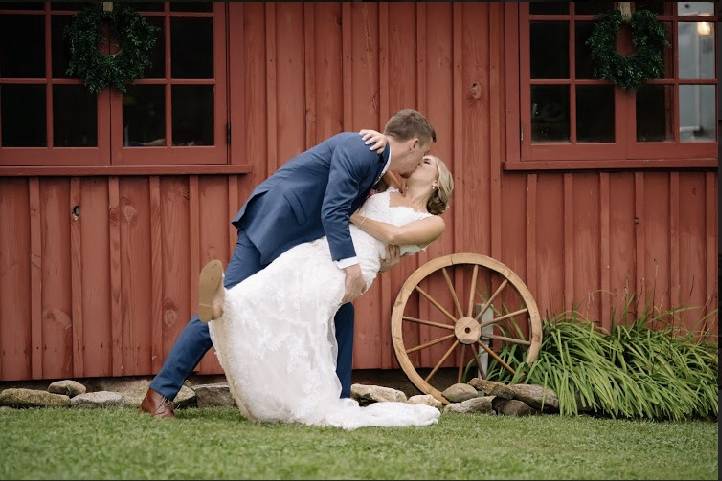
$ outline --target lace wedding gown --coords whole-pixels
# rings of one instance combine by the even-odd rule
[[[429,405],[388,402],[362,406],[352,399],[340,399],[341,385],[335,372],[337,347],[334,331],[334,318],[345,292],[345,273],[332,262],[326,237],[294,247],[282,254],[266,268],[226,291],[223,317],[210,321],[210,332],[217,357],[224,371],[237,405],[245,416],[267,422],[295,422],[311,425],[328,425],[351,429],[363,426],[424,426],[437,423],[439,410]],[[390,190],[370,196],[360,211],[368,218],[396,225],[402,225],[430,216],[407,207],[390,207]],[[351,224],[350,232],[365,281],[369,287],[379,271],[381,258],[385,256],[387,246]],[[404,246],[402,252],[421,251],[418,246]]]

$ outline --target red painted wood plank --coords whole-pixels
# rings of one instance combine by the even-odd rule
[[[110,219],[112,214],[109,208],[109,179],[88,177],[81,179],[80,187],[82,203],[80,212],[81,262],[81,275],[83,283],[82,296],[83,330],[83,356],[84,361],[83,376],[88,377],[113,376],[112,352],[113,340],[112,332],[111,297],[111,268],[110,241]]]
[[[69,179],[43,179],[39,181],[42,255],[41,271],[43,288],[41,297],[42,303],[43,376],[52,379],[72,376],[73,350],[70,251],[70,225],[68,212],[69,198]]]
[[[535,197],[535,206],[536,212],[534,220],[536,231],[528,241],[535,250],[536,264],[536,276],[528,275],[527,283],[535,297],[542,315],[547,316],[556,314],[565,310],[565,257],[567,248],[565,242],[565,218],[562,214],[565,205],[564,194],[564,182],[563,175],[544,173],[537,175],[538,179]],[[529,285],[533,280],[534,289]],[[527,195],[532,195],[530,190]]]
[[[163,293],[162,275],[163,269],[162,235],[162,222],[161,203],[160,180],[158,176],[151,176],[149,180],[150,228],[151,286],[151,366],[152,372],[158,372],[161,368],[163,360],[163,330],[162,315]]]
[[[342,24],[343,20],[342,8],[340,3],[316,3],[314,24],[324,28],[315,28],[314,37],[316,88],[318,92],[316,110],[316,136],[314,144],[343,130],[348,123],[344,124],[345,114],[345,101],[344,97],[345,87],[343,70],[344,66],[344,37]]]
[[[631,319],[623,316],[625,304],[635,293],[636,286],[635,253],[635,187],[634,174],[630,172],[610,173],[610,192],[614,193],[610,198],[610,280],[612,295],[612,323],[627,324]],[[632,303],[627,310],[632,314],[636,310],[636,305]]]
[[[600,251],[599,242],[600,210],[599,181],[598,174],[592,173],[580,173],[574,175],[571,204],[572,208],[571,216],[573,228],[571,252],[565,252],[572,261],[573,284],[572,289],[573,301],[578,307],[582,315],[596,323],[600,323],[600,278],[599,257]]]
[[[538,265],[537,250],[537,226],[538,220],[537,205],[538,199],[537,186],[538,180],[536,174],[531,174],[527,176],[526,194],[526,257],[527,265],[526,270],[527,274],[526,279],[526,283],[533,295],[537,290],[537,269]]]
[[[108,196],[109,218],[109,238],[110,272],[111,321],[112,345],[112,368],[113,376],[122,376],[125,372],[123,349],[123,320],[122,299],[121,295],[122,287],[121,252],[121,222],[120,199],[120,188],[118,176],[109,178]]]
[[[645,225],[644,223],[646,244],[644,253],[647,293],[650,305],[661,310],[670,305],[669,279],[670,257],[669,234],[670,230],[669,193],[669,172],[647,172],[645,176],[644,199]]]
[[[152,273],[149,188],[148,178],[123,178],[120,184],[120,227],[122,280],[121,285],[122,315],[123,363],[126,375],[142,375],[152,371],[151,363],[152,351]]]
[[[635,260],[636,272],[636,277],[637,313],[644,312],[647,293],[647,286],[645,274],[645,270],[644,251],[646,243],[644,225],[647,221],[644,209],[644,194],[645,182],[644,173],[640,172],[635,172],[635,246],[636,256]]]
[[[315,27],[316,5],[312,3],[303,3],[303,37],[304,73],[304,91],[305,113],[304,121],[305,143],[305,148],[308,149],[317,143],[317,124],[316,117],[317,113],[316,80],[316,55],[315,40],[316,32]]]
[[[707,242],[706,235],[706,174],[702,172],[680,174],[680,244],[681,306],[693,309],[682,313],[682,325],[688,330],[698,333],[704,326],[704,321],[706,300],[706,274],[707,270],[706,255]]]
[[[0,179],[0,374],[0,380],[23,380],[35,377],[33,373],[34,344],[33,333],[34,323],[32,303],[33,293],[31,282],[34,258],[31,240],[31,218],[30,181],[26,179]]]
[[[669,251],[670,273],[669,279],[670,301],[670,307],[675,308],[680,306],[680,244],[680,177],[678,172],[671,172],[669,178]],[[677,320],[679,316],[675,316],[675,321]]]
[[[272,2],[264,3],[265,9],[265,46],[266,56],[265,60],[266,68],[266,87],[265,91],[267,106],[266,118],[267,128],[267,163],[269,175],[277,170],[279,166],[278,141],[278,97],[279,93],[278,86],[278,43],[277,25],[276,14],[276,4]]]
[[[43,377],[43,341],[42,318],[42,291],[43,281],[42,264],[43,260],[42,253],[42,235],[40,201],[39,182],[37,178],[30,178],[29,183],[29,189],[31,257],[31,304],[32,326],[32,371],[34,379],[39,379]]]
[[[190,255],[189,281],[190,297],[189,309],[193,314],[197,313],[198,301],[198,276],[201,268],[200,237],[201,226],[200,209],[199,181],[198,176],[191,176],[189,179],[189,219]],[[200,369],[200,366],[196,366],[194,370]]]
[[[574,227],[573,208],[573,178],[571,173],[565,173],[563,176],[563,190],[564,194],[563,215],[564,249],[564,310],[571,311],[574,307],[574,244],[573,231]]]
[[[609,331],[611,327],[611,293],[610,234],[610,177],[609,173],[603,172],[599,174],[599,210],[600,214],[599,223],[599,242],[600,250],[599,255],[601,316],[600,323],[601,327]]]
[[[504,109],[505,101],[503,85],[504,79],[504,58],[502,48],[504,44],[503,31],[503,13],[504,6],[500,4],[490,4],[489,9],[489,44],[490,48],[489,61],[489,91],[491,91],[489,108],[490,128],[490,161],[489,178],[491,194],[490,205],[490,230],[491,256],[497,259],[501,257],[502,229],[502,208],[501,204],[502,192],[502,177],[504,125]],[[462,124],[454,128],[462,129]]]
[[[72,327],[73,351],[73,376],[78,377],[84,375],[84,358],[83,354],[84,344],[84,332],[82,304],[82,292],[83,288],[82,277],[82,254],[80,219],[80,211],[74,211],[81,206],[81,198],[80,179],[75,177],[70,179],[69,211],[70,225],[70,249],[71,283]]]
[[[705,172],[706,214],[706,223],[705,228],[706,240],[706,314],[708,317],[703,327],[703,333],[708,331],[713,335],[717,335],[718,303],[718,289],[716,284],[718,263],[717,250],[717,244],[716,240],[718,239],[717,218],[718,198],[716,189],[717,183],[717,179],[714,172]]]
[[[285,3],[276,11],[277,61],[277,117],[275,121],[277,125],[278,165],[281,165],[305,150],[305,138],[304,125],[305,121],[304,52],[304,18],[303,3]]]

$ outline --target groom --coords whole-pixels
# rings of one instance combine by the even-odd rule
[[[351,302],[366,289],[349,231],[349,217],[365,200],[371,189],[389,169],[406,178],[414,171],[437,138],[434,129],[421,114],[411,109],[398,111],[387,123],[384,132],[388,142],[381,155],[369,149],[359,133],[340,133],[298,155],[258,186],[231,222],[237,229],[237,244],[225,272],[224,286],[230,288],[266,267],[283,252],[302,243],[326,236],[334,263],[346,274],[346,294],[341,307],[335,317],[335,332],[338,345],[337,372],[342,387],[341,398],[350,396],[354,311]],[[195,366],[212,346],[208,325],[194,316],[178,337],[161,370],[151,383],[140,409],[156,417],[174,417],[172,401]]]

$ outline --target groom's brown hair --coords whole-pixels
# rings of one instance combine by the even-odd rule
[[[436,142],[436,133],[433,127],[423,115],[412,109],[404,109],[395,113],[387,123],[384,129],[384,134],[388,135],[401,142],[410,140],[415,137],[424,142]]]

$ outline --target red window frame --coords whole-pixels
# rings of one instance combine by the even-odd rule
[[[575,139],[576,125],[575,85],[612,85],[608,80],[575,79],[575,54],[574,20],[594,20],[594,15],[574,15],[574,2],[570,2],[570,12],[565,15],[530,15],[528,1],[507,5],[505,11],[505,38],[506,58],[518,59],[518,62],[507,62],[505,67],[507,112],[506,121],[507,143],[507,157],[505,168],[512,170],[539,169],[633,168],[654,167],[717,167],[718,142],[716,133],[714,142],[679,142],[679,85],[715,85],[715,100],[719,99],[718,77],[719,73],[718,58],[719,53],[715,52],[715,79],[682,79],[678,78],[677,41],[678,22],[706,21],[716,23],[719,18],[719,6],[715,2],[715,16],[677,16],[676,2],[665,2],[665,14],[657,16],[660,21],[671,23],[673,78],[649,80],[649,84],[674,86],[672,126],[675,141],[657,142],[637,142],[636,121],[636,94],[615,86],[615,143],[571,143],[563,142],[531,143],[531,85],[570,85],[570,138]],[[569,79],[530,79],[529,23],[538,20],[569,21]],[[629,36],[620,35],[619,46],[622,51],[631,49]],[[716,49],[719,32],[716,27],[714,31]]]
[[[104,172],[103,166],[110,173],[154,173],[154,169],[161,173],[169,167],[177,165],[190,172],[203,172],[204,165],[215,171],[214,165],[219,166],[229,164],[227,130],[229,110],[227,101],[226,2],[213,2],[213,12],[190,12],[170,11],[170,2],[164,2],[164,11],[142,12],[143,17],[159,16],[165,19],[165,79],[138,79],[133,85],[164,85],[166,100],[166,139],[170,143],[172,122],[171,85],[213,85],[214,144],[207,146],[179,146],[127,147],[123,145],[123,94],[113,89],[104,89],[98,96],[98,147],[53,147],[53,85],[81,85],[80,79],[52,78],[52,39],[51,30],[52,15],[75,15],[75,11],[51,10],[51,2],[45,1],[43,10],[2,10],[0,5],[0,14],[45,16],[45,78],[0,78],[0,84],[33,84],[46,86],[46,123],[48,142],[46,147],[0,147],[0,174],[14,175],[52,173],[48,168],[78,166],[84,169],[73,171],[80,175],[87,173],[97,174]],[[213,19],[213,79],[170,79],[170,21],[171,17],[207,17]],[[22,166],[39,166],[37,169],[15,169]],[[127,170],[126,166],[136,167],[133,171]],[[71,173],[67,168],[57,171]]]

